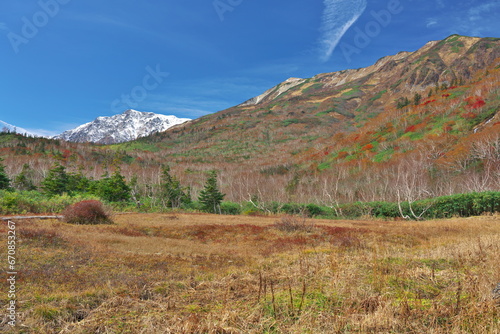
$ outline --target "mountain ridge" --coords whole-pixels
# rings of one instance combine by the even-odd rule
[[[40,137],[39,136],[25,129],[8,123],[0,120],[0,131],[5,132],[12,132],[25,135],[36,137]]]
[[[466,101],[460,95],[475,95],[474,82],[488,77],[492,83],[497,80],[500,55],[500,38],[482,38],[452,35],[441,41],[430,41],[414,52],[403,51],[391,56],[382,57],[372,65],[365,68],[319,74],[309,79],[292,79],[293,84],[288,87],[289,79],[271,88],[262,94],[236,106],[200,118],[150,138],[152,142],[161,142],[176,154],[188,158],[194,152],[208,152],[207,161],[238,161],[260,165],[273,165],[266,159],[262,159],[262,154],[269,154],[267,147],[274,147],[280,157],[279,162],[296,161],[298,154],[293,152],[305,152],[316,146],[324,146],[329,152],[338,140],[332,138],[336,135],[360,132],[373,120],[391,113],[408,117],[413,109],[426,109],[412,103],[418,93],[419,105],[427,103],[426,108],[434,108],[433,104],[462,105],[452,130],[469,133],[468,126],[476,127],[480,125],[479,119],[497,111],[470,111]],[[397,109],[398,101],[407,99],[407,108]],[[495,100],[485,99],[488,108],[496,108]],[[182,142],[182,150],[176,148],[175,142]],[[246,144],[235,144],[235,139]],[[449,87],[455,88],[446,93]],[[406,119],[405,123],[415,122]],[[308,142],[309,137],[316,139]],[[404,134],[406,127],[400,131]],[[442,131],[435,128],[434,132]]]
[[[181,124],[191,120],[186,118],[178,118],[172,115],[169,116],[150,112],[142,112],[130,109],[121,114],[107,117],[103,116],[97,117],[94,121],[83,124],[54,137],[54,139],[60,139],[72,142],[88,142],[102,144],[113,144],[125,142],[153,134],[153,133],[164,131],[176,125]]]

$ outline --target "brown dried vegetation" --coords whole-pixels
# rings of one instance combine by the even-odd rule
[[[19,326],[13,330],[3,322],[0,331],[7,333],[333,333],[495,333],[500,330],[499,307],[491,291],[500,280],[500,216],[490,216],[422,222],[350,221],[316,220],[314,229],[282,232],[273,224],[281,218],[182,214],[131,214],[115,216],[116,225],[71,225],[56,221],[18,221],[19,300]],[[0,233],[6,235],[7,227],[2,223]],[[0,302],[4,306],[8,298],[2,294]],[[1,247],[3,259],[6,247]]]

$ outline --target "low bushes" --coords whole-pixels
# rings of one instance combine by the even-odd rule
[[[414,219],[418,217],[422,219],[432,219],[456,217],[467,217],[500,212],[500,192],[489,191],[491,192],[459,194],[452,195],[420,200],[411,203],[407,202],[357,202],[341,204],[334,208],[315,204],[308,204],[288,203],[282,204],[272,203],[260,205],[262,213],[282,214],[293,215],[301,215],[309,217],[334,218],[357,218],[368,216],[382,218],[401,218],[402,216]]]
[[[76,203],[66,208],[62,213],[63,219],[66,223],[75,224],[107,224],[112,223],[112,221],[104,206],[100,201],[94,200],[89,200]]]
[[[242,213],[242,208],[240,204],[239,203],[229,202],[222,202],[220,206],[221,212],[222,214],[229,215],[238,215]]]
[[[412,211],[423,219],[449,218],[454,216],[461,217],[467,217],[480,215],[485,213],[492,214],[496,212],[500,212],[500,192],[491,192],[459,194],[421,200],[412,203],[404,202],[400,203],[401,211],[400,211],[398,203],[390,202],[370,202],[366,203],[358,202],[339,205],[339,211],[343,217],[355,218],[368,215],[374,217],[391,218],[402,217],[401,212],[406,216],[414,218]]]
[[[485,213],[492,214],[500,211],[500,192],[490,191],[489,192],[458,194],[420,200],[412,203],[404,202],[357,202],[341,204],[334,207],[325,206],[312,203],[308,204],[272,202],[256,204],[252,202],[237,203],[233,202],[221,202],[220,209],[222,214],[233,215],[246,214],[244,215],[273,214],[301,215],[311,218],[315,217],[332,219],[339,218],[358,218],[366,216],[385,218],[399,218],[406,215],[415,220],[413,213],[423,219],[435,219],[440,218],[477,216]],[[94,200],[100,200],[100,198],[89,194],[70,196],[65,194],[49,197],[36,191],[14,191],[0,190],[0,215],[58,213],[70,205],[83,201]],[[137,211],[159,212],[166,209],[157,203],[151,202],[146,198],[139,208],[134,202],[105,202],[116,211]],[[188,204],[182,204],[181,211],[202,211],[201,203],[194,201]]]
[[[78,195],[74,196],[64,195],[60,195],[49,197],[37,191],[10,191],[0,190],[0,215],[22,214],[33,213],[31,214],[56,213],[60,212],[70,205],[85,200],[94,200],[98,198],[90,195]]]
[[[429,206],[431,207],[425,215],[425,218],[445,218],[454,216],[465,217],[480,215],[484,213],[488,213],[492,214],[496,212],[500,212],[500,192],[491,192],[474,193],[460,194],[435,198],[417,202],[420,207]]]

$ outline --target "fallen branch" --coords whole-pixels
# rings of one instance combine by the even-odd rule
[[[43,220],[48,219],[61,219],[64,217],[62,216],[16,216],[12,217],[1,217],[0,220],[6,221],[11,220],[30,219],[39,219]]]

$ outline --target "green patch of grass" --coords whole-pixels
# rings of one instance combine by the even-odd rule
[[[445,270],[453,268],[457,264],[453,261],[448,259],[444,259],[440,258],[442,259],[424,259],[420,260],[420,263],[429,268],[439,271]]]
[[[130,151],[135,151],[133,150],[142,151],[159,152],[160,148],[157,146],[153,144],[145,142],[138,140],[140,141],[135,141],[124,143],[112,145],[108,146],[109,149],[117,151],[119,150]]]
[[[287,119],[283,121],[282,122],[282,126],[286,127],[292,124],[297,124],[301,123],[301,120],[297,119]]]
[[[408,132],[401,135],[401,138],[407,138],[413,141],[421,139],[424,137],[424,132],[420,132],[422,131],[418,132]]]
[[[316,291],[308,292],[304,294],[298,290],[293,290],[289,291],[276,293],[273,300],[268,297],[262,304],[263,311],[269,316],[275,317],[279,315],[294,316],[300,311],[309,310],[314,310],[315,312],[328,311],[341,306],[341,299],[333,296],[328,296],[322,292]]]
[[[356,110],[356,112],[361,113],[365,113],[367,111],[368,105],[363,105],[359,107]]]
[[[315,136],[309,135],[311,136],[305,136],[301,137],[301,139],[309,142],[314,141],[320,138],[320,136],[318,135],[313,135]]]
[[[460,97],[465,94],[465,91],[459,90],[454,90],[450,95],[449,99],[450,98],[455,98]]]
[[[326,162],[324,162],[318,165],[318,170],[322,171],[326,169],[331,168],[331,167],[330,163]]]
[[[315,83],[309,87],[302,90],[303,93],[312,93],[321,89],[322,87],[323,89],[323,84],[321,83]]]
[[[316,116],[322,116],[332,113],[336,111],[335,108],[331,107],[333,108],[330,108],[324,111],[317,113]]]
[[[380,152],[374,156],[373,161],[378,163],[383,162],[390,160],[390,159],[394,153],[394,148],[389,148]]]
[[[342,97],[346,98],[350,98],[358,96],[363,93],[362,92],[359,88],[352,88],[351,90],[347,91],[342,94]]]
[[[403,81],[403,79],[399,79],[395,84],[391,85],[392,90],[393,89],[398,87]]]
[[[376,95],[369,100],[372,103],[377,100],[381,98],[386,92],[387,94],[387,90],[382,90],[384,91],[381,91]]]
[[[358,154],[356,153],[354,153],[348,156],[344,159],[347,162],[352,161],[358,159]]]
[[[61,313],[59,309],[51,306],[49,305],[39,305],[35,310],[35,314],[40,317],[44,321],[48,322],[56,320],[56,319]]]

